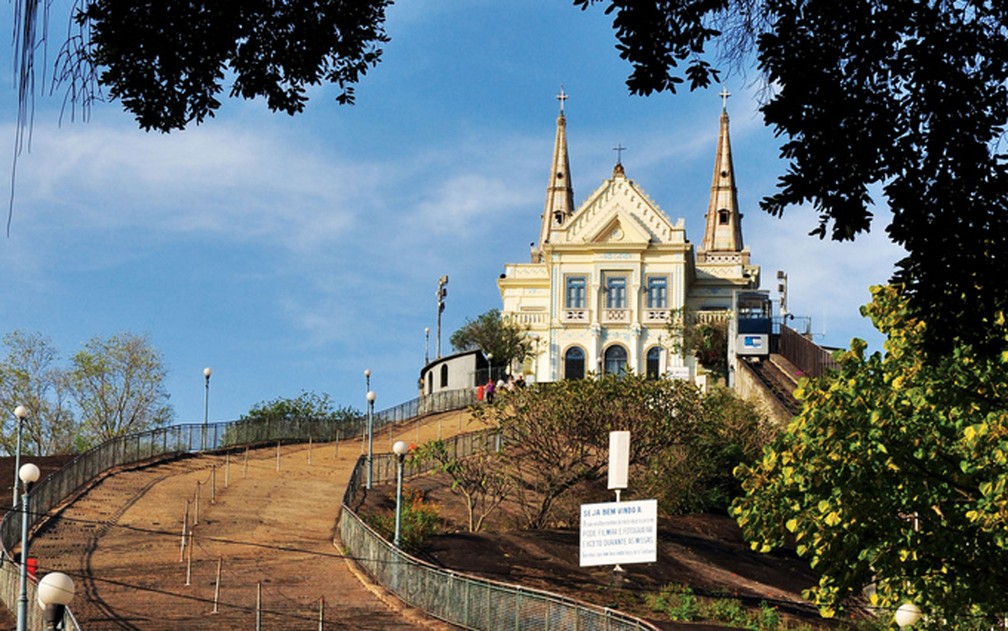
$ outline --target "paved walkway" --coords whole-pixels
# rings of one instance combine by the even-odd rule
[[[42,570],[62,570],[74,576],[78,592],[71,607],[85,629],[256,629],[256,602],[261,593],[262,629],[317,629],[320,615],[324,617],[326,629],[445,628],[360,578],[360,570],[340,554],[337,525],[340,502],[354,463],[363,450],[360,439],[339,443],[282,446],[278,462],[276,446],[232,454],[199,456],[110,475],[72,503],[34,537],[31,551]],[[464,411],[434,416],[421,425],[403,426],[393,438],[415,443],[474,429]],[[190,523],[196,518],[197,485],[199,489],[198,519],[192,544],[181,555],[183,520],[188,510]],[[390,440],[387,433],[375,437],[375,452],[389,451]],[[221,572],[217,613],[213,612],[218,566]],[[188,555],[191,551],[191,569],[187,581]]]

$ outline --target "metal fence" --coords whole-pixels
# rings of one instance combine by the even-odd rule
[[[614,610],[585,603],[560,595],[465,575],[431,565],[400,551],[363,522],[353,509],[362,499],[366,459],[362,456],[358,461],[345,492],[339,523],[342,541],[348,553],[382,585],[407,603],[449,623],[468,629],[493,631],[511,629],[526,631],[591,631],[658,630],[648,622]],[[445,441],[448,452],[459,458],[494,448],[496,444],[495,429],[457,436]],[[392,454],[383,454],[373,460],[372,482],[390,482],[396,479],[396,459]],[[432,465],[418,464],[411,459],[403,475],[414,475],[429,469]]]
[[[832,358],[832,354],[797,332],[783,324],[780,325],[779,353],[787,359],[797,368],[810,377],[820,377],[838,368],[836,361]]]
[[[49,512],[84,490],[94,481],[106,473],[122,467],[145,465],[207,451],[219,451],[261,444],[340,440],[360,435],[365,428],[366,416],[339,422],[298,419],[223,422],[219,423],[176,425],[142,432],[112,439],[82,454],[34,486],[30,495],[29,527],[33,528],[48,517]],[[435,393],[374,413],[373,431],[430,414],[465,408],[475,402],[476,394],[474,388]],[[15,612],[19,593],[20,566],[13,562],[12,550],[20,544],[22,512],[19,505],[8,512],[0,524],[0,543],[3,547],[3,556],[0,560],[0,598],[10,611]],[[28,628],[42,628],[41,610],[33,604],[29,608]],[[28,603],[36,603],[35,584],[28,582]],[[80,628],[73,621],[72,628]]]

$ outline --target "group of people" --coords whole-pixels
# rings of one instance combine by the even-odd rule
[[[502,378],[495,383],[491,376],[484,387],[484,398],[487,403],[493,403],[494,396],[497,391],[504,389],[508,391],[514,391],[515,389],[524,387],[525,383],[523,375],[514,376],[509,374],[506,381]]]

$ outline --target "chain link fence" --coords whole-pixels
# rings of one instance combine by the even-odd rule
[[[584,603],[556,594],[464,575],[431,565],[400,551],[367,525],[353,510],[363,501],[366,458],[362,456],[358,460],[345,493],[339,523],[341,538],[346,550],[373,578],[408,604],[449,623],[468,629],[494,631],[511,629],[525,631],[595,631],[658,630],[648,622],[617,611]],[[482,432],[460,435],[444,441],[449,452],[458,459],[496,447],[496,430],[486,430]],[[372,483],[395,482],[397,474],[396,456],[382,453],[373,460]],[[416,463],[412,458],[404,470],[404,476],[416,475],[431,469],[432,463]]]
[[[358,418],[338,422],[320,421],[311,419],[249,420],[201,424],[184,424],[150,430],[112,439],[85,452],[35,485],[30,492],[29,528],[33,529],[48,517],[50,512],[82,493],[95,481],[111,472],[125,467],[144,466],[201,452],[219,452],[265,444],[344,440],[361,435],[366,425],[366,414]],[[462,409],[476,402],[475,389],[463,389],[432,394],[374,413],[372,432],[431,414]],[[0,599],[10,611],[15,612],[20,589],[20,565],[14,562],[12,552],[21,542],[22,510],[20,504],[7,513],[0,524],[0,543],[4,547],[0,559]],[[36,587],[33,581],[28,582],[28,629],[42,628],[41,610],[36,604]],[[69,629],[80,629],[68,608]]]

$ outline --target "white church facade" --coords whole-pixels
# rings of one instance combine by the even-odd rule
[[[697,251],[687,237],[683,218],[673,221],[626,172],[619,159],[610,176],[575,208],[568,155],[566,121],[563,105],[566,96],[561,90],[555,142],[538,244],[533,244],[530,262],[509,264],[497,282],[503,302],[502,315],[526,327],[533,342],[533,354],[519,370],[529,382],[581,378],[591,373],[632,371],[654,377],[661,375],[691,378],[698,374],[694,359],[681,354],[681,340],[673,340],[668,321],[679,313],[696,320],[728,318],[734,290],[759,287],[760,268],[750,262],[749,248],[744,247],[726,110],[722,108],[713,177],[703,239]]]

